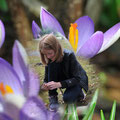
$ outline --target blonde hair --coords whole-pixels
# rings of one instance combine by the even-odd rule
[[[39,49],[41,60],[44,65],[47,65],[49,61],[49,60],[42,52],[43,49],[52,50],[55,52],[55,61],[57,62],[61,62],[63,57],[63,50],[61,45],[57,39],[53,34],[47,34],[43,36],[40,40],[39,45]]]

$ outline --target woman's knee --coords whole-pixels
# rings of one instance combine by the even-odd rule
[[[67,103],[69,102],[69,97],[67,95],[63,95],[63,100],[66,104]]]
[[[71,103],[75,102],[75,98],[72,96],[68,94],[64,94],[63,97],[63,101],[66,103]]]
[[[65,103],[72,103],[76,101],[79,97],[83,97],[84,96],[81,88],[79,87],[81,86],[76,86],[70,89],[68,89],[64,92],[63,99]]]

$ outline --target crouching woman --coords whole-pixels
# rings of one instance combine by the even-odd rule
[[[49,106],[50,110],[56,110],[58,107],[58,96],[57,89],[60,88],[66,88],[65,92],[63,94],[63,99],[65,103],[73,103],[77,101],[79,99],[84,99],[85,97],[83,90],[84,89],[87,93],[88,89],[88,78],[85,71],[77,60],[73,51],[66,49],[63,50],[62,47],[59,42],[53,34],[47,34],[41,38],[39,45],[39,50],[41,58],[42,63],[45,65],[45,75],[44,82],[41,87],[43,90],[47,90],[49,93],[49,100],[50,104]]]

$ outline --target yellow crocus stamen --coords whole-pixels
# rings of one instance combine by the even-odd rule
[[[76,29],[77,27],[77,23],[73,23],[75,24],[71,24],[69,31],[69,39],[70,43],[74,50],[75,52],[77,50],[78,40],[78,30]]]
[[[0,90],[2,95],[4,96],[6,92],[3,84],[4,83],[0,83]]]
[[[75,37],[76,37],[75,42],[75,48],[74,46],[75,52],[77,50],[78,42],[78,30],[76,28]]]
[[[13,93],[14,93],[11,87],[7,85],[4,86],[4,85],[1,81],[0,86],[0,91],[3,96],[5,96],[3,95],[10,93],[8,94]]]
[[[72,47],[74,47],[74,29],[71,23],[71,26],[69,30],[69,40]]]
[[[9,93],[13,93],[13,91],[11,87],[7,85],[6,86],[6,92]]]

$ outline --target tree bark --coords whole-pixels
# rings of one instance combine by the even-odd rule
[[[94,24],[97,24],[99,20],[101,11],[102,11],[103,0],[87,0],[86,6],[84,12],[85,10],[85,14],[92,18],[92,19],[94,22]]]
[[[17,35],[19,40],[23,45],[24,46],[26,47],[27,45],[27,41],[31,41],[32,39],[32,32],[30,26],[29,21],[27,17],[23,6],[21,0],[7,0],[8,6],[9,9],[11,14],[14,25],[16,32]],[[14,35],[14,30],[13,33]]]

